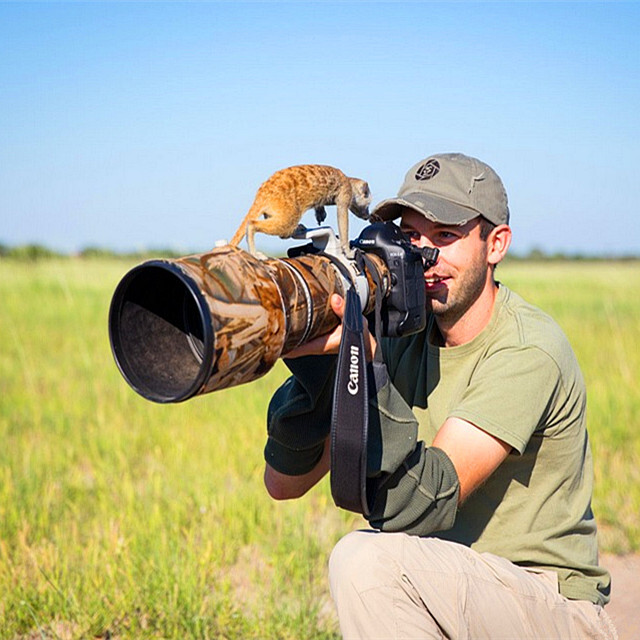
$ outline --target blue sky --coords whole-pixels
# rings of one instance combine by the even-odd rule
[[[395,194],[409,166],[435,152],[458,151],[481,158],[497,170],[508,189],[516,253],[533,249],[588,253],[640,253],[640,3],[610,2],[374,2],[220,2],[0,2],[0,244],[38,242],[66,252],[97,245],[120,250],[155,247],[202,252],[220,238],[229,238],[249,208],[258,185],[279,168],[300,163],[329,163],[370,182],[375,202]],[[261,244],[272,251],[284,245],[275,240]],[[336,214],[330,207],[328,221],[334,223]],[[310,212],[302,221],[314,224]]]

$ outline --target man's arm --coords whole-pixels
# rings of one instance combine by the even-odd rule
[[[302,496],[320,481],[330,471],[330,441],[328,436],[325,441],[322,456],[314,467],[309,471],[300,475],[290,475],[277,470],[267,462],[265,466],[264,483],[269,494],[273,499],[280,500],[294,499]],[[341,323],[330,333],[319,337],[298,347],[286,355],[286,359],[293,360],[309,355],[319,355],[336,354],[339,348],[341,336]],[[333,310],[341,319],[344,312],[344,300],[336,294],[331,297],[330,302]],[[327,417],[327,433],[329,428]]]
[[[511,447],[502,441],[483,431],[471,423],[459,418],[452,417],[447,419],[438,432],[432,446],[445,454],[458,477],[459,487],[458,502],[462,502],[489,478],[511,451]],[[330,448],[328,437],[324,443],[322,456],[311,470],[299,475],[291,475],[278,471],[267,463],[265,468],[264,479],[265,485],[270,496],[277,500],[292,499],[303,495],[323,478],[330,469]],[[335,352],[339,343],[340,326],[329,336],[325,336],[309,343],[300,349],[300,353],[291,353],[288,357],[312,353],[323,354]],[[343,312],[342,301],[338,296],[334,296],[331,302],[336,313],[340,318]],[[383,519],[387,519],[388,514],[387,509],[383,508],[385,512]],[[436,475],[440,466],[436,459]],[[434,462],[434,456],[430,456],[430,462]],[[417,485],[414,490],[421,492]],[[375,342],[371,345],[375,350]]]
[[[446,420],[437,433],[432,445],[444,451],[452,462],[458,476],[460,487],[460,504],[488,479],[509,454],[512,447],[504,442],[482,430],[469,422],[455,417],[451,417]]]
[[[267,463],[265,467],[264,480],[265,486],[270,496],[277,500],[282,500],[298,498],[302,496],[320,481],[330,469],[330,454],[329,437],[325,442],[323,454],[318,463],[312,470],[305,474],[294,476],[278,472]]]

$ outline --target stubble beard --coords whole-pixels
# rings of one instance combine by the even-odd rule
[[[471,308],[473,304],[480,296],[486,284],[487,278],[487,267],[486,262],[479,263],[466,270],[463,276],[459,278],[453,287],[439,294],[427,295],[427,311],[432,313],[440,321],[450,326],[456,322]]]

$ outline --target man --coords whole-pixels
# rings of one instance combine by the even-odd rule
[[[331,588],[344,638],[614,638],[616,633],[602,606],[609,600],[610,577],[598,564],[596,527],[590,504],[593,479],[591,457],[585,423],[585,390],[581,372],[567,339],[554,321],[495,280],[494,271],[507,252],[511,239],[507,198],[501,179],[487,164],[461,154],[439,154],[418,163],[409,170],[397,198],[380,202],[373,214],[384,220],[398,219],[414,244],[439,248],[439,261],[424,274],[429,321],[425,330],[413,336],[383,340],[380,346],[368,335],[372,353],[382,354],[371,363],[375,386],[370,402],[376,428],[370,426],[371,463],[368,474],[376,495],[368,518],[373,530],[354,532],[339,541],[329,562]],[[265,480],[268,491],[276,500],[301,496],[329,471],[329,426],[335,358],[340,330],[301,347],[285,361],[294,374],[275,394],[269,409]],[[335,295],[331,305],[341,316],[342,300]]]

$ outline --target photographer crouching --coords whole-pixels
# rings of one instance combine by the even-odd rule
[[[495,280],[494,271],[507,252],[511,239],[507,196],[498,174],[479,160],[459,154],[439,154],[419,162],[409,170],[397,198],[382,201],[372,213],[381,220],[397,220],[414,245],[439,249],[438,261],[423,273],[428,322],[421,332],[402,337],[375,337],[362,326],[367,366],[365,515],[372,529],[350,533],[335,546],[329,565],[331,592],[336,604],[342,633],[345,639],[474,638],[616,638],[616,633],[603,607],[609,601],[610,576],[598,563],[596,524],[591,508],[593,470],[586,426],[586,396],[583,378],[567,338],[552,319]],[[301,497],[331,469],[335,379],[342,326],[289,352],[285,361],[293,374],[274,394],[268,412],[265,483],[270,496],[279,500]],[[345,300],[334,293],[330,303],[337,316],[343,317]],[[349,411],[338,414],[338,429],[349,423]]]

